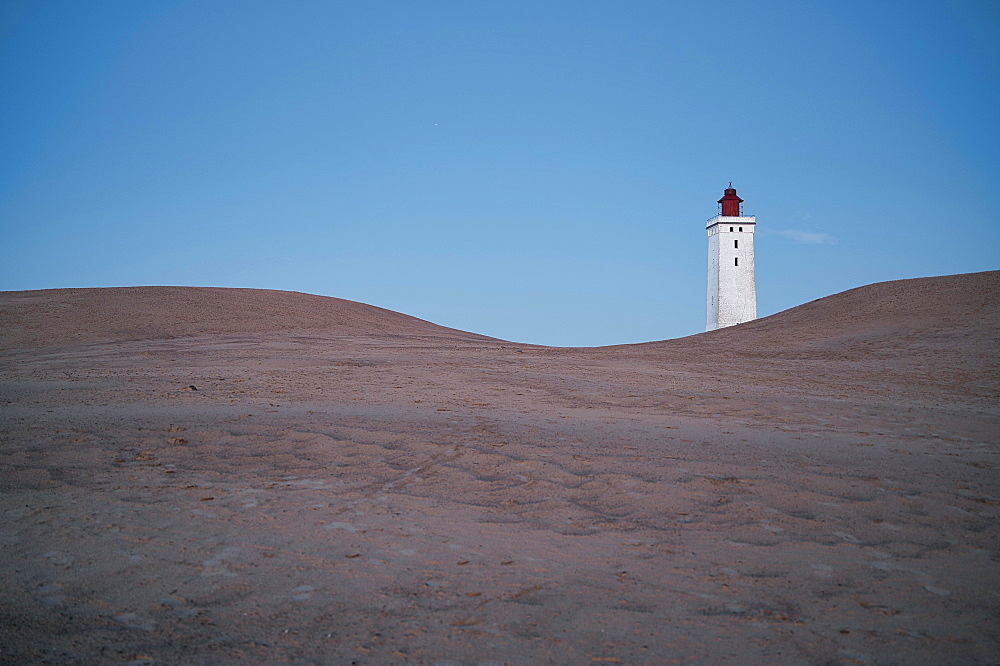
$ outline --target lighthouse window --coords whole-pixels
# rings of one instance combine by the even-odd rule
[[[739,232],[742,232],[743,230],[743,228],[741,227],[739,227]]]
[[[735,258],[735,264],[733,265],[738,266],[738,258],[739,257]]]
[[[733,232],[734,231],[734,227],[730,227],[730,232]]]
[[[737,249],[738,249],[738,240],[734,240],[734,248]]]

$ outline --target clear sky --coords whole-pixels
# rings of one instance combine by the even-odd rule
[[[555,345],[604,345],[678,337],[704,331],[707,242],[704,224],[731,179],[757,220],[756,257],[760,316],[850,288],[882,280],[997,269],[1000,265],[1000,6],[995,0],[681,1],[454,1],[48,1],[3,0],[0,4],[0,290],[137,285],[236,286],[300,291],[366,302],[458,328],[516,341]]]

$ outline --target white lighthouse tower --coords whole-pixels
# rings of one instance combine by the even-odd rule
[[[719,200],[721,214],[707,220],[707,230],[709,242],[708,258],[707,331],[742,323],[756,319],[756,295],[754,253],[754,239],[755,217],[742,215],[742,203],[730,181],[729,187],[725,189],[723,198]]]

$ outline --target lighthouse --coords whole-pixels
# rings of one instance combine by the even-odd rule
[[[720,214],[707,221],[708,247],[707,331],[751,321],[757,317],[754,254],[754,238],[755,216],[743,216],[742,207],[743,200],[739,198],[731,182],[720,200]]]

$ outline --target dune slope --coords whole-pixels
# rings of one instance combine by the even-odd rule
[[[1000,362],[996,272],[871,285],[737,327],[677,340],[602,348],[568,349],[515,344],[452,330],[359,303],[282,292],[173,288],[0,293],[0,660],[5,663],[714,664],[1000,663]]]
[[[872,284],[822,298],[758,320],[686,339],[718,348],[733,347],[757,349],[817,349],[850,348],[852,343],[877,342],[892,346],[900,342],[913,342],[918,336],[925,343],[941,342],[948,345],[960,345],[963,338],[970,338],[974,341],[997,341],[996,333],[1000,320],[1000,270],[979,273],[901,280]]]
[[[466,338],[484,337],[443,327],[403,314],[348,300],[291,292],[252,289],[185,287],[129,287],[123,288],[63,289],[14,292],[0,292],[0,348],[9,348],[219,334],[257,334],[296,331],[340,336],[363,335],[441,335]]]

